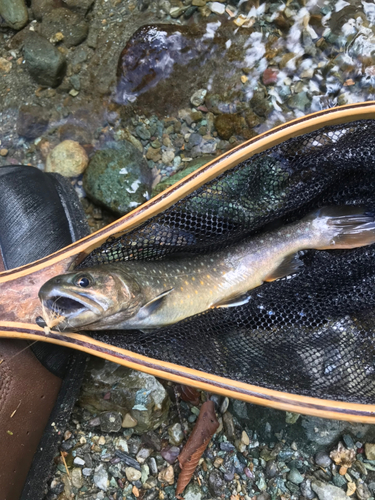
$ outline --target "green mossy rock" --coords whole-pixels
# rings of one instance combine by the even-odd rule
[[[118,214],[123,215],[131,211],[149,199],[151,191],[151,173],[145,160],[139,150],[130,143],[125,140],[120,143],[108,143],[105,149],[96,152],[92,158],[85,172],[83,179],[83,185],[87,194],[93,201]]]

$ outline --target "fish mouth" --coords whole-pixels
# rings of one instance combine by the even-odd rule
[[[71,295],[67,296],[60,293],[55,295],[50,295],[47,297],[41,297],[44,307],[56,314],[63,316],[74,317],[86,311],[92,311],[95,315],[99,315],[103,313],[103,309],[95,302],[89,298],[73,294],[73,298]]]

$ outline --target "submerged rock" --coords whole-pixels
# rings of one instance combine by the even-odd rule
[[[18,135],[27,139],[31,140],[41,136],[47,129],[49,121],[49,115],[48,111],[44,108],[40,106],[30,105],[24,105],[20,107],[17,120],[17,131]]]
[[[62,33],[63,37],[63,41],[66,46],[70,47],[78,45],[86,39],[88,32],[88,23],[82,16],[77,13],[65,8],[59,8],[49,11],[43,18],[41,29],[41,34],[49,40],[57,33]]]
[[[27,69],[34,80],[41,85],[55,87],[59,85],[64,77],[66,65],[65,57],[61,54],[57,48],[53,46],[50,42],[40,35],[34,32],[29,32],[25,40],[24,51],[24,56]]]
[[[27,24],[28,20],[28,14],[26,6],[24,0],[0,0],[0,15],[4,20],[8,26],[14,29],[19,30],[23,28]]]
[[[312,489],[317,495],[320,500],[347,500],[348,497],[342,489],[322,481],[314,480],[311,484]]]
[[[231,111],[220,108],[222,112],[237,112],[239,107],[246,107],[246,91],[239,77],[249,45],[249,31],[244,29],[234,35],[236,25],[232,23],[209,23],[189,26],[169,25],[146,25],[136,31],[127,43],[121,54],[118,65],[118,78],[115,99],[118,104],[133,103],[142,109],[142,113],[155,114],[159,113],[172,115],[181,109],[202,104],[205,98],[206,89],[210,87],[210,94],[218,95],[218,102],[229,102]],[[251,56],[255,63],[262,58],[263,54],[261,49]]]
[[[156,429],[167,419],[170,403],[170,399],[163,386],[153,376],[98,359],[92,359],[87,371],[78,404],[89,411],[100,412],[120,412],[124,418],[128,412],[138,422],[133,431],[138,433]]]
[[[83,180],[83,185],[89,197],[109,209],[121,215],[126,214],[143,203],[149,198],[151,191],[151,173],[142,155],[137,148],[127,141],[123,141],[120,143],[108,143],[105,149],[96,152],[92,158],[86,171]]]
[[[88,164],[88,158],[86,153],[82,146],[80,146],[77,142],[70,140],[65,140],[55,147],[48,156],[47,158],[45,171],[59,173],[66,177],[75,177],[83,173]]]

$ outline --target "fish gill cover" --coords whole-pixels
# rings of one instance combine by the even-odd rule
[[[174,325],[146,333],[139,331],[96,332],[94,337],[144,355],[259,386],[311,396],[365,403],[373,402],[375,392],[374,339],[375,311],[375,245],[354,250],[304,251],[300,257],[304,265],[297,274],[248,291],[251,300],[242,306],[225,309],[213,309]],[[279,224],[297,220],[318,207],[347,204],[364,206],[375,213],[375,120],[363,120],[343,125],[331,126],[287,141],[241,163],[198,189],[146,223],[121,237],[109,240],[89,255],[81,264],[80,268],[117,261],[140,259],[158,259],[179,252],[195,254],[229,246],[243,238]]]

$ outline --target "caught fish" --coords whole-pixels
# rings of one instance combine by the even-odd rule
[[[297,222],[252,238],[246,239],[226,249],[205,255],[174,257],[159,261],[130,261],[107,264],[57,276],[45,283],[39,291],[44,320],[48,328],[54,327],[61,331],[68,330],[135,329],[147,330],[169,325],[212,308],[240,306],[248,301],[247,292],[261,284],[296,273],[302,264],[298,257],[298,251],[309,249],[351,249],[375,243],[375,218],[360,207],[343,206],[323,208]]]

